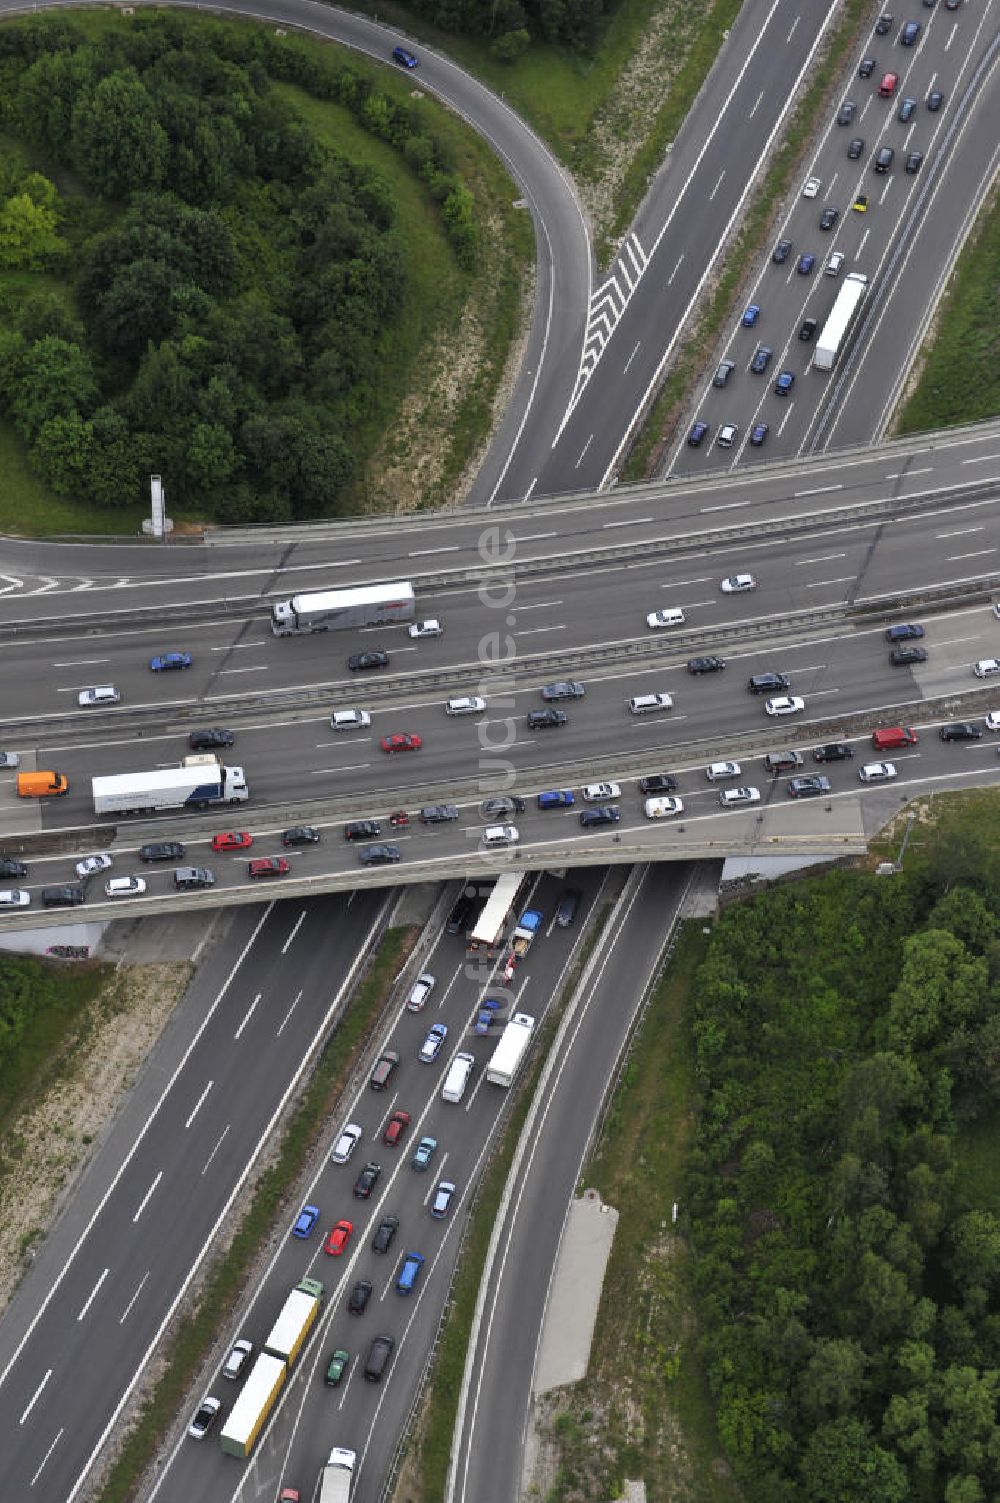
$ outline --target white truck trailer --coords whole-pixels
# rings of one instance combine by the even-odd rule
[[[518,1012],[507,1024],[486,1069],[487,1081],[506,1087],[512,1084],[530,1045],[535,1023],[534,1017]]]
[[[817,370],[830,371],[846,342],[867,288],[867,276],[852,272],[846,276],[814,349],[813,364]]]
[[[285,1381],[288,1365],[280,1358],[263,1352],[258,1357],[226,1420],[220,1435],[222,1451],[244,1459],[250,1455]]]
[[[146,772],[94,777],[92,783],[94,810],[97,815],[146,814],[173,808],[203,809],[214,805],[233,804],[245,801],[249,795],[243,768],[220,766],[216,764],[159,769]]]
[[[318,1503],[349,1503],[356,1460],[356,1451],[347,1448],[335,1447],[331,1451],[327,1461],[320,1474],[320,1490]]]
[[[467,947],[470,952],[484,953],[488,956],[495,956],[524,881],[524,874],[509,871],[499,877],[473,929],[468,936]]]
[[[271,1355],[282,1359],[289,1368],[294,1364],[318,1315],[325,1290],[321,1281],[304,1277],[289,1294],[270,1333],[263,1344],[263,1349]]]
[[[272,631],[275,636],[292,635],[409,621],[415,616],[415,599],[412,585],[406,581],[387,584],[298,594],[286,600],[274,602],[272,608]]]

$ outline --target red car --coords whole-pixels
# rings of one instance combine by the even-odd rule
[[[248,864],[248,875],[252,879],[273,877],[288,874],[290,868],[288,859],[284,857],[271,857],[251,860]]]
[[[399,751],[407,751],[420,749],[422,742],[421,737],[414,733],[395,733],[382,738],[381,743],[382,750],[387,753],[393,753]]]
[[[229,831],[214,835],[211,843],[213,852],[221,852],[246,849],[252,845],[252,836],[246,832],[235,832]]]
[[[323,1245],[324,1252],[330,1255],[341,1256],[345,1251],[353,1231],[353,1223],[343,1218],[332,1228]]]
[[[387,1146],[397,1146],[410,1123],[410,1114],[402,1110],[396,1110],[392,1115],[387,1123],[383,1133],[382,1143]]]

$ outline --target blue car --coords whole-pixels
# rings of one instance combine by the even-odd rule
[[[473,1029],[474,1035],[483,1036],[487,1034],[497,1012],[502,1009],[503,1003],[497,999],[485,998],[482,1003],[478,1014],[477,1021]]]
[[[430,1029],[419,1051],[418,1057],[421,1062],[431,1063],[435,1061],[447,1036],[448,1030],[447,1025],[436,1023]]]
[[[184,652],[172,652],[153,657],[150,661],[150,669],[155,672],[184,669],[189,668],[192,664],[191,654]]]
[[[412,53],[401,46],[397,46],[393,48],[392,57],[394,62],[408,69],[415,69],[418,65],[418,58]]]
[[[405,1255],[396,1283],[396,1289],[398,1293],[406,1295],[412,1292],[424,1263],[425,1259],[423,1255],[412,1250]]]
[[[689,446],[694,447],[700,446],[708,431],[708,425],[705,421],[698,420],[693,423],[688,436],[687,442]]]
[[[429,1165],[437,1149],[437,1140],[431,1136],[425,1136],[419,1142],[411,1160],[412,1167],[417,1170],[425,1170]]]
[[[569,790],[550,790],[539,793],[537,797],[537,808],[542,809],[561,807],[569,807],[574,805],[575,801],[573,792]]]
[[[293,1227],[292,1233],[294,1237],[305,1240],[309,1238],[320,1216],[320,1210],[316,1205],[306,1204],[300,1213]]]
[[[797,266],[797,272],[801,275],[810,275],[814,269],[816,257],[811,253],[806,253],[800,256]]]
[[[763,445],[767,437],[769,430],[769,424],[765,422],[760,422],[753,427],[749,441],[752,446],[759,447]]]
[[[788,370],[784,370],[779,375],[775,383],[774,388],[775,394],[782,396],[787,396],[791,390],[794,383],[795,377],[794,373]]]
[[[760,313],[760,306],[752,303],[747,306],[743,314],[741,322],[743,327],[752,327],[757,323]]]

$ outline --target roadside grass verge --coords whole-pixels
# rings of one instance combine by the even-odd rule
[[[597,1188],[605,1202],[617,1208],[619,1219],[595,1328],[588,1376],[550,1396],[545,1436],[557,1459],[554,1482],[544,1503],[578,1500],[599,1503],[621,1495],[624,1478],[643,1478],[649,1498],[670,1498],[673,1503],[737,1503],[742,1495],[723,1456],[701,1359],[682,1204],[677,1225],[672,1222],[673,1203],[680,1202],[685,1162],[694,1125],[696,1089],[688,1006],[696,973],[709,945],[700,920],[682,926],[674,953],[647,1008],[585,1174],[585,1185]]]
[[[18,1011],[23,1006],[29,1015],[17,1046],[5,1053],[0,1074],[0,1136],[7,1168],[18,1152],[12,1129],[18,1115],[70,1071],[73,1053],[85,1041],[87,1013],[108,978],[110,970],[101,965],[63,966],[31,956],[0,956],[0,990],[5,1029],[15,987]]]
[[[163,1354],[163,1374],[144,1403],[100,1491],[101,1503],[124,1503],[134,1496],[144,1473],[170,1429],[177,1424],[189,1390],[248,1283],[260,1251],[281,1224],[290,1190],[329,1131],[328,1122],[357,1058],[385,1004],[395,978],[420,933],[419,925],[388,929],[355,996],[345,1012],[281,1134],[272,1162],[259,1174],[252,1189],[249,1207],[225,1251],[202,1274],[197,1291],[191,1298],[194,1308],[175,1321],[175,1333],[167,1338]]]
[[[1000,411],[1000,281],[996,272],[1000,261],[1000,195],[994,187],[957,261],[948,290],[935,315],[930,343],[924,351],[917,383],[906,401],[893,430],[897,434],[907,434],[990,419]]]
[[[839,87],[844,60],[868,25],[870,7],[862,0],[848,0],[810,76],[810,82],[793,113],[783,141],[774,153],[763,181],[754,194],[741,227],[723,257],[704,313],[683,339],[672,360],[672,366],[633,443],[619,475],[620,484],[638,483],[656,474],[695,379],[710,360],[722,326],[732,317],[734,299],[773,233],[774,223],[816,130],[818,120]]]
[[[530,1066],[517,1089],[519,1093],[490,1164],[475,1194],[453,1283],[429,1385],[411,1443],[415,1466],[395,1492],[397,1499],[405,1495],[407,1503],[438,1503],[445,1495],[449,1462],[471,1327],[489,1245],[512,1160],[532,1102],[537,1081],[564,1012],[590,956],[601,937],[614,903],[607,898],[571,969],[557,1002],[544,1019]]]

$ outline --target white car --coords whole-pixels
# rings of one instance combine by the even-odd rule
[[[418,1012],[423,1009],[436,984],[436,977],[430,973],[421,973],[412,985],[406,1001],[406,1009],[413,1012]]]
[[[445,705],[447,715],[455,715],[478,714],[485,712],[487,707],[485,699],[479,696],[466,696],[449,699]]]
[[[583,799],[588,802],[603,802],[621,797],[621,787],[615,782],[601,782],[584,786],[581,791]]]
[[[412,639],[433,638],[443,636],[443,629],[439,620],[433,618],[426,620],[412,623],[407,630],[409,635]]]
[[[828,276],[834,277],[838,276],[845,259],[845,254],[839,251],[835,251],[830,257],[824,269],[824,274]]]
[[[813,199],[817,197],[821,186],[821,179],[812,175],[807,180],[803,189],[803,197],[809,199]]]
[[[249,1340],[241,1339],[236,1341],[222,1370],[222,1376],[230,1380],[236,1380],[253,1353],[253,1345]]]
[[[210,1395],[203,1399],[187,1431],[189,1437],[200,1440],[204,1438],[218,1418],[222,1407],[220,1400]]]
[[[331,1152],[330,1159],[332,1163],[343,1164],[348,1161],[363,1135],[362,1129],[358,1124],[350,1123],[344,1127]]]
[[[740,776],[742,771],[741,764],[736,761],[721,761],[709,765],[706,769],[707,780],[713,781],[730,777]]]
[[[723,579],[720,583],[720,589],[723,594],[739,593],[756,589],[758,581],[751,573],[741,573]]]
[[[109,869],[113,863],[113,857],[103,853],[86,857],[75,865],[76,875],[82,879]]]
[[[1000,711],[990,711],[985,718],[985,724],[987,729],[991,731],[1000,731]]]
[[[864,765],[859,771],[859,777],[862,782],[869,783],[893,780],[897,775],[897,770],[894,764],[886,762],[877,762]]]
[[[764,708],[766,713],[770,716],[782,716],[805,711],[805,700],[798,696],[780,696],[766,700]]]
[[[518,843],[520,838],[518,828],[511,824],[500,824],[486,827],[483,831],[482,838],[485,845],[491,847],[501,847]]]
[[[146,881],[142,878],[135,876],[127,876],[110,879],[105,886],[105,893],[108,898],[125,897],[145,894],[147,888]]]
[[[653,629],[681,625],[685,623],[685,615],[683,610],[679,608],[671,608],[658,610],[648,614],[646,618],[647,627]]]
[[[22,889],[12,889],[0,891],[0,907],[24,907],[30,905],[30,893]]]
[[[682,814],[684,806],[681,798],[674,796],[662,796],[645,799],[644,812],[647,818],[654,819],[664,818]]]
[[[19,755],[15,752],[0,752],[0,769],[17,769],[19,765]]]
[[[112,685],[99,685],[83,689],[78,695],[78,703],[80,707],[86,707],[118,703],[121,697],[119,691]]]
[[[334,711],[330,719],[331,728],[336,731],[346,731],[371,727],[372,719],[370,712],[356,708],[349,708]]]
[[[720,806],[726,808],[757,804],[762,800],[760,790],[755,787],[740,787],[721,791],[719,797]]]

